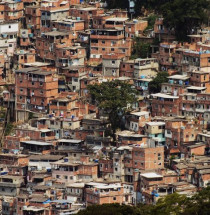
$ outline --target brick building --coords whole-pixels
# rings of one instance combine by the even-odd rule
[[[29,68],[31,67],[22,69],[16,71],[16,88],[15,92],[16,96],[16,114],[17,120],[23,120],[27,119],[28,115],[28,111],[36,112],[41,113],[47,113],[49,101],[54,97],[58,95],[58,79],[54,75],[52,71],[45,71],[41,70],[38,68]]]

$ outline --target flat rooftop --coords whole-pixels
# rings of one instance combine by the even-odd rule
[[[173,75],[166,78],[171,79],[183,80],[186,80],[190,78],[191,77],[189,77],[185,75]]]
[[[78,166],[82,163],[81,162],[75,163],[70,160],[72,159],[66,158],[63,159],[55,162],[53,162],[50,164],[57,165],[72,166]]]
[[[140,116],[149,115],[150,113],[146,111],[143,111],[139,112],[134,112],[130,113],[131,115]]]
[[[35,71],[39,70],[39,68],[31,67],[27,67],[29,68],[24,68],[16,70],[16,73],[20,72],[21,73],[26,73]]]
[[[143,177],[151,179],[152,178],[163,178],[163,176],[154,172],[149,172],[151,173],[144,173],[140,175],[143,176]]]
[[[59,139],[58,142],[71,143],[76,143],[74,144],[79,143],[80,143],[84,140],[72,139]]]
[[[145,123],[151,126],[158,126],[165,125],[165,122],[149,122]]]
[[[46,142],[34,141],[21,141],[21,143],[24,143],[29,145],[33,145],[46,146],[51,146],[54,144]]]
[[[195,86],[191,86],[186,88],[187,89],[190,90],[188,89],[195,90],[205,90],[207,88],[205,87],[201,87]]]
[[[30,63],[23,63],[24,66],[37,67],[47,66],[52,65],[50,63],[38,62],[34,62]]]
[[[53,31],[45,33],[46,36],[62,36],[69,35],[69,32]]]
[[[65,156],[57,155],[51,155],[45,154],[47,155],[31,155],[29,158],[29,160],[40,160],[38,161],[43,160],[55,160],[56,161],[61,159]]]
[[[128,20],[128,18],[118,17],[112,17],[114,18],[109,18],[105,20],[108,21],[113,21],[124,22]]]
[[[85,185],[85,183],[70,183],[65,187],[70,187],[79,188],[83,188]]]
[[[128,130],[124,130],[124,131],[117,132],[116,134],[123,137],[137,137],[135,138],[141,137],[145,137],[145,135],[137,134],[133,132]]]
[[[158,93],[154,94],[150,94],[154,97],[156,97],[170,99],[177,99],[180,97],[176,96],[169,95],[167,94]]]

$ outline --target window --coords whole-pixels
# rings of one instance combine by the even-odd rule
[[[116,197],[113,197],[113,200],[116,200]]]
[[[64,176],[64,180],[65,178],[67,181],[68,177],[69,176]]]
[[[40,90],[40,94],[43,94],[43,90]]]
[[[43,86],[43,84],[44,83],[40,82],[40,86]]]
[[[34,85],[34,82],[32,82],[32,85]]]
[[[111,51],[114,51],[116,49],[112,48],[111,47]]]
[[[105,41],[102,41],[102,44],[105,44]]]
[[[11,26],[11,25],[8,26],[10,30]]]
[[[112,64],[115,64],[115,61],[112,61]]]
[[[56,178],[59,179],[60,177],[60,175],[56,175]]]

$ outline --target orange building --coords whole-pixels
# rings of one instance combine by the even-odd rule
[[[131,54],[131,40],[125,38],[123,28],[121,29],[95,29],[91,30],[90,40],[90,57],[92,61],[100,61],[103,57],[103,56],[114,52],[116,55],[121,54],[125,56],[125,57],[129,57]]]
[[[106,184],[94,183],[90,183],[86,185],[87,187],[85,191],[85,197],[87,205],[100,204],[117,203],[122,204],[124,199],[123,196],[123,187],[120,183],[112,184]]]
[[[152,94],[152,98],[153,98],[151,103],[152,107],[152,111],[151,112],[152,116],[175,116],[179,115],[180,97],[178,96],[174,96],[166,94],[158,93],[156,94]]]
[[[43,71],[38,68],[32,68],[28,67],[30,68],[24,68],[16,71],[16,87],[15,91],[16,97],[16,114],[17,120],[23,120],[27,119],[28,115],[28,111],[31,111],[41,113],[47,113],[49,101],[54,97],[58,95],[58,79],[54,76],[52,71]]]
[[[132,161],[133,167],[134,169],[147,170],[161,169],[164,168],[164,147],[160,146],[156,147],[152,147],[146,146],[144,147],[134,147],[132,153]]]

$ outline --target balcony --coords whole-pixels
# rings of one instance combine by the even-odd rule
[[[165,137],[168,138],[172,138],[172,133],[170,132],[165,131]]]
[[[201,113],[203,113],[209,110],[205,109],[200,109],[196,108],[195,111]]]
[[[184,60],[180,62],[184,65],[189,65],[189,61],[185,60]]]

